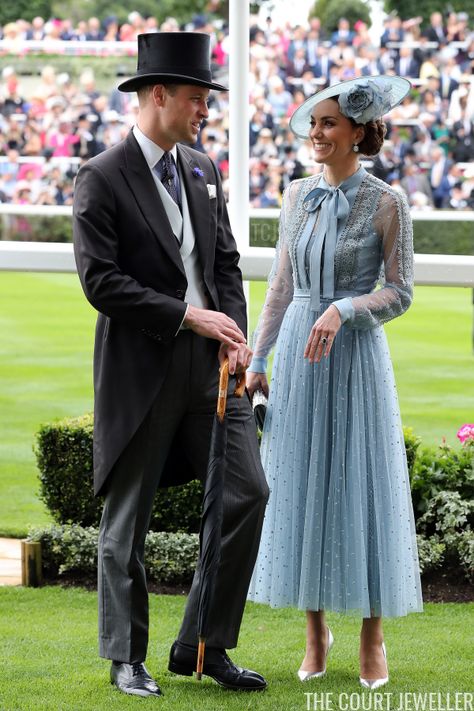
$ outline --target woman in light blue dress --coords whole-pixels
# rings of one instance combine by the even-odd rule
[[[423,609],[410,489],[396,389],[383,323],[402,314],[412,302],[413,262],[411,219],[405,197],[365,171],[359,162],[359,154],[375,155],[382,146],[385,129],[381,117],[402,100],[410,86],[406,80],[390,76],[353,80],[332,86],[307,100],[293,115],[290,126],[296,135],[311,139],[316,161],[324,166],[322,174],[292,182],[285,192],[281,211],[279,240],[247,379],[249,391],[269,391],[265,373],[268,354],[276,343],[272,378],[261,448],[264,467],[271,491],[259,553],[248,598],[277,607],[294,606],[307,611],[306,654],[297,675],[303,681],[324,675],[333,637],[325,621],[324,611],[356,612],[363,616],[360,641],[360,684],[372,690],[389,681],[382,627],[382,616],[400,616]]]

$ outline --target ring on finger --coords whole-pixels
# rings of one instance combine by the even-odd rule
[[[320,339],[323,346],[327,344],[328,342],[328,337],[324,336],[322,336],[321,339]]]

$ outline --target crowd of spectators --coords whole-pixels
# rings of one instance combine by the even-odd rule
[[[85,70],[76,84],[67,74],[56,74],[53,65],[46,65],[33,91],[27,98],[22,93],[21,82],[12,66],[5,67],[2,73],[0,108],[0,202],[67,205],[72,203],[74,180],[81,163],[120,141],[134,124],[138,105],[135,97],[120,94],[116,89],[107,94],[97,90],[92,70]]]
[[[112,42],[129,41],[134,41],[139,33],[159,31],[158,24],[154,17],[143,18],[140,13],[133,11],[128,18],[128,22],[119,24],[117,17],[110,14],[102,23],[97,17],[92,17],[87,20],[80,20],[75,27],[71,20],[54,18],[47,21],[41,17],[35,17],[31,23],[21,19],[6,24],[0,30],[0,37],[3,41],[3,51],[12,51],[22,52],[25,40],[56,42],[81,41],[108,41]],[[179,29],[178,24],[172,18],[168,23],[170,30]]]
[[[296,107],[317,89],[352,77],[397,73],[412,79],[413,91],[390,115],[387,137],[381,154],[366,164],[367,169],[407,195],[412,206],[418,209],[447,208],[474,209],[474,33],[465,12],[451,13],[446,17],[434,12],[425,30],[420,16],[404,22],[395,14],[387,17],[382,35],[375,42],[365,23],[359,20],[353,27],[342,17],[336,32],[325,35],[318,18],[312,18],[306,26],[276,25],[270,17],[263,25],[253,24],[250,33],[250,92],[248,114],[250,133],[250,200],[253,207],[279,207],[283,189],[292,180],[319,170],[312,160],[310,144],[298,141],[289,130],[289,118]],[[136,120],[137,96],[120,94],[113,86],[105,93],[97,88],[93,72],[85,69],[77,82],[65,73],[57,73],[51,63],[44,67],[34,89],[26,95],[13,63],[3,69],[0,85],[0,202],[47,204],[71,204],[74,186],[74,177],[81,163],[122,139]],[[84,41],[133,41],[140,32],[177,31],[183,28],[171,17],[159,26],[155,19],[131,12],[127,23],[120,25],[113,16],[101,23],[94,17],[73,27],[71,21],[34,19],[31,24],[21,20],[4,26],[0,33],[0,53],[11,52],[7,45],[25,46],[28,40],[64,42]],[[206,151],[217,163],[226,187],[228,180],[228,94],[211,95],[209,118],[201,132],[198,148]],[[212,35],[213,60],[217,74],[226,79],[230,41],[225,26],[200,15],[185,29],[208,32]]]

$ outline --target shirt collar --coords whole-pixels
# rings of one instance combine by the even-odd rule
[[[162,157],[165,151],[157,144],[145,135],[138,126],[135,124],[132,129],[134,135],[140,147],[150,169],[152,170]],[[169,152],[172,154],[176,164],[177,164],[177,147],[175,144]]]

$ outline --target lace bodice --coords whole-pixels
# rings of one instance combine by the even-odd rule
[[[284,194],[280,217],[279,236],[274,262],[270,273],[267,293],[254,341],[254,357],[249,371],[263,372],[266,368],[266,359],[277,338],[283,318],[296,289],[309,289],[311,293],[311,304],[319,303],[319,294],[313,294],[315,280],[322,293],[323,283],[318,274],[327,269],[328,256],[333,260],[334,304],[340,312],[342,323],[351,328],[371,329],[398,316],[408,308],[412,300],[413,266],[412,225],[406,198],[383,182],[361,169],[338,187],[349,201],[350,213],[342,219],[337,219],[337,236],[333,252],[320,250],[317,260],[311,252],[312,270],[304,270],[301,254],[314,249],[318,241],[318,228],[329,223],[323,211],[333,209],[328,199],[320,204],[314,214],[307,211],[307,195],[319,187],[326,184],[322,175],[294,181],[289,185]],[[315,309],[315,321],[319,315]]]

